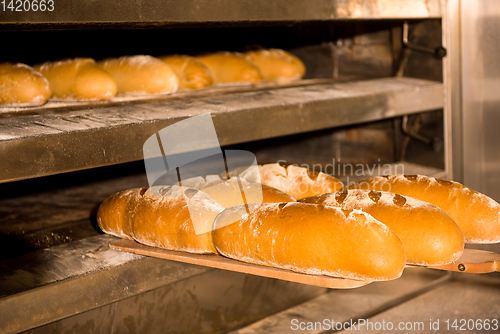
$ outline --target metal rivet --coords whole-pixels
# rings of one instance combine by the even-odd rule
[[[463,264],[459,264],[458,266],[458,270],[461,271],[465,271],[466,270],[466,266]]]

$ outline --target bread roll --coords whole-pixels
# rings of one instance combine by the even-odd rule
[[[146,55],[138,55],[134,56],[125,56],[118,58],[113,58],[99,61],[98,65],[112,76],[118,85],[118,94],[124,94],[142,95],[149,94],[159,94],[170,93],[176,91],[178,87],[179,81],[172,68],[157,58]]]
[[[49,82],[39,73],[26,64],[5,62],[0,64],[0,106],[16,107],[35,106],[44,104],[50,97],[51,93]]]
[[[346,210],[362,210],[392,229],[401,240],[406,250],[407,263],[417,265],[441,265],[456,261],[461,255],[464,248],[464,241],[462,233],[454,221],[440,208],[429,203],[412,198],[388,192],[371,191],[355,189],[334,193],[324,194],[300,200],[304,203],[317,204],[336,207]]]
[[[52,98],[60,100],[96,100],[109,99],[116,95],[117,91],[117,87],[116,83],[110,75],[98,67],[93,59],[89,58],[75,58],[52,62],[48,62],[41,64],[35,66],[35,69],[41,72],[49,81],[52,92]]]
[[[135,240],[140,243],[151,246],[177,251],[184,251],[194,253],[215,253],[216,251],[211,241],[210,234],[213,221],[218,213],[225,209],[206,194],[201,191],[184,187],[172,186],[164,186],[151,189],[134,189],[118,193],[105,200],[98,209],[97,218],[98,225],[105,232],[120,237]]]
[[[185,55],[171,55],[160,57],[159,58],[173,69],[179,80],[179,90],[188,89],[198,89],[207,87],[213,84],[213,80],[211,74],[207,67],[200,62],[200,61],[193,57]]]
[[[210,54],[195,57],[209,69],[212,76],[214,85],[250,84],[258,83],[261,79],[261,74],[259,68],[247,57],[241,53],[229,52],[221,52]]]
[[[385,280],[399,277],[405,265],[405,253],[402,243],[392,230],[366,213],[359,211],[345,212],[337,208],[310,204],[291,202],[293,203],[250,204],[255,211],[248,214],[245,206],[238,206],[227,209],[217,216],[212,233],[212,239],[217,250],[220,254],[233,259],[256,264],[277,267],[314,275],[324,275],[367,280]]]
[[[305,75],[306,69],[304,63],[297,57],[281,49],[268,49],[266,50],[260,50],[245,52],[244,54],[247,56],[259,67],[263,80],[276,80],[280,81],[285,80],[295,80],[300,79]]]
[[[240,173],[240,171],[236,172],[240,177],[254,182],[259,182],[263,184],[280,190],[290,195],[297,200],[325,193],[340,191],[343,187],[342,182],[333,176],[320,172],[310,172],[307,168],[291,165],[284,167],[276,163],[273,164],[259,165],[258,168],[249,168]]]
[[[379,176],[366,179],[358,182],[349,186],[349,188],[368,189],[382,191],[389,191],[408,196],[428,202],[437,206],[444,210],[457,224],[461,230],[467,243],[493,243],[500,242],[500,205],[489,197],[464,186],[457,182],[437,179],[430,177],[419,175],[392,175],[390,176]]]

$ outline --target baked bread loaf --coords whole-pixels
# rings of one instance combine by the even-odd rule
[[[261,50],[256,50],[243,53],[247,56],[259,67],[263,80],[277,81],[301,79],[305,74],[306,68],[303,62],[297,57],[286,51],[279,49],[265,49]]]
[[[39,73],[29,66],[24,64],[17,63],[4,62],[0,64],[0,106],[15,107],[19,107],[36,106],[44,104],[50,98],[51,92],[48,80]]]
[[[245,262],[287,269],[308,274],[333,276],[353,279],[374,280],[383,280],[394,279],[400,276],[405,265],[405,250],[400,240],[393,231],[366,213],[357,210],[349,212],[333,207],[293,202],[283,203],[250,204],[253,213],[248,214],[245,206],[238,206],[227,209],[217,216],[212,233],[212,239],[217,250],[221,255]]]
[[[259,165],[258,168],[252,167],[242,171],[240,170],[233,171],[231,174],[253,182],[259,182],[263,184],[280,190],[290,195],[297,200],[325,193],[340,191],[343,187],[343,183],[333,176],[320,172],[310,172],[307,168],[290,165],[284,167],[276,163],[271,164]]]
[[[125,56],[117,58],[106,59],[98,62],[97,64],[111,75],[117,83],[119,94],[143,95],[150,94],[161,94],[170,93],[176,91],[178,87],[179,81],[172,68],[159,59],[148,55],[137,55],[135,56]]]
[[[52,92],[52,98],[58,100],[96,100],[109,99],[116,95],[117,91],[117,84],[109,74],[97,66],[94,59],[88,58],[76,58],[52,62],[48,62],[36,65],[34,68],[45,76],[49,81]]]
[[[200,62],[200,61],[193,57],[185,55],[170,55],[159,57],[160,59],[172,68],[179,80],[179,90],[188,89],[198,89],[207,87],[213,84],[213,80],[211,74],[207,67]]]
[[[382,191],[388,191],[411,197],[434,204],[444,210],[457,224],[461,230],[467,243],[493,243],[500,242],[500,205],[489,197],[464,186],[457,182],[437,179],[430,177],[419,175],[392,175],[388,176],[379,176],[366,179],[358,182],[349,186],[350,189],[366,189]]]
[[[160,186],[149,188],[140,188],[123,191],[109,197],[100,205],[97,215],[98,224],[104,232],[122,238],[135,240],[146,245],[164,248],[170,250],[185,251],[195,253],[207,253],[214,252],[209,233],[216,215],[226,207],[243,204],[241,188],[247,203],[267,201],[272,202],[289,202],[294,200],[291,196],[273,188],[234,178],[228,181],[221,180],[208,182],[204,178],[200,177],[204,181],[200,182],[195,178],[186,180],[185,184],[190,184],[204,190],[183,186]],[[208,181],[215,178],[207,177]]]
[[[417,265],[440,265],[450,263],[458,259],[462,254],[464,247],[464,241],[462,233],[456,223],[439,207],[423,201],[393,193],[368,190],[353,189],[335,193],[324,194],[300,200],[304,203],[317,204],[336,207],[346,210],[362,210],[392,229],[401,240],[406,251],[407,263]]]
[[[134,189],[120,192],[108,198],[100,205],[97,215],[97,221],[100,228],[105,232],[122,238],[131,239],[146,245],[177,251],[184,251],[192,253],[217,253],[210,239],[210,232],[214,218],[224,208],[204,192],[190,188],[174,186],[163,186],[152,189],[148,188]]]
[[[256,64],[243,54],[234,52],[219,52],[195,57],[207,67],[212,75],[214,85],[254,84],[257,83],[261,80],[261,74],[259,69]]]

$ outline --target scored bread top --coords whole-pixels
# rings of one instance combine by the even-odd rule
[[[388,176],[378,176],[362,180],[349,186],[349,189],[366,189],[382,191],[389,191],[403,195],[409,196],[436,205],[445,211],[457,224],[460,228],[467,243],[495,243],[500,242],[500,204],[487,196],[471,189],[457,182],[447,180],[443,180],[421,175],[392,175]]]
[[[212,233],[212,239],[218,252],[227,257],[251,263],[277,267],[315,275],[326,275],[356,279],[383,280],[396,278],[400,276],[405,265],[405,252],[401,241],[394,232],[368,214],[358,210],[344,212],[338,208],[319,205],[292,202],[281,203],[250,204],[250,215],[246,206],[238,206],[227,209],[217,216]]]
[[[322,172],[311,172],[306,168],[293,165],[282,166],[277,163],[268,164],[251,167],[245,170],[239,170],[232,174],[237,174],[242,178],[255,182],[259,182],[266,185],[280,190],[292,196],[297,200],[325,193],[340,191],[343,187],[343,183],[338,179]]]
[[[354,189],[335,193],[324,194],[300,200],[304,203],[310,203],[336,207],[346,210],[360,209],[366,212],[393,230],[403,243],[406,251],[407,263],[418,265],[441,265],[456,261],[461,255],[464,248],[464,239],[461,231],[457,225],[445,211],[435,205],[409,197],[388,192]]]
[[[98,209],[97,222],[103,231],[119,237],[136,240],[138,242],[146,245],[178,251],[184,251],[194,253],[215,253],[216,251],[211,241],[209,232],[216,215],[221,212],[224,208],[204,192],[186,187],[170,186],[163,186],[159,187],[134,189],[118,193],[105,200]]]

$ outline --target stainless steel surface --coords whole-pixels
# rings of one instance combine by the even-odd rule
[[[407,78],[383,78],[355,82],[296,87],[201,98],[182,101],[170,101],[69,112],[51,115],[38,115],[0,120],[0,155],[7,158],[0,167],[0,182],[10,181],[84,169],[142,159],[142,147],[146,139],[161,129],[187,117],[211,112],[220,144],[227,145],[383,119],[430,110],[441,109],[443,105],[443,85],[438,82]]]
[[[101,306],[189,277],[209,271],[209,268],[166,261],[115,251],[108,248],[108,243],[117,239],[106,235],[102,235],[30,253],[17,258],[2,261],[0,270],[2,284],[0,292],[0,333],[11,333],[29,329]]]
[[[421,268],[407,268],[400,279],[384,282],[376,282],[364,287],[349,291],[341,291],[333,290],[328,293],[252,324],[238,330],[231,332],[231,334],[284,333],[294,332],[321,333],[331,333],[324,321],[328,324],[332,320],[339,323],[344,323],[369,318],[371,314],[385,309],[389,309],[442,284],[449,281],[449,275]],[[321,323],[321,327],[314,328],[316,322]],[[303,331],[298,327],[301,322]]]
[[[461,53],[460,8],[460,0],[448,0],[443,2],[443,45],[448,49],[448,55],[443,60],[443,77],[445,100],[444,114],[445,152],[446,169],[453,180],[463,183],[463,143],[461,103],[461,84],[462,82],[460,64]]]
[[[308,1],[296,0],[282,0],[268,1],[242,0],[238,1],[226,0],[209,1],[203,0],[158,0],[137,2],[133,0],[107,1],[103,0],[91,1],[80,1],[60,0],[54,2],[54,11],[48,11],[13,11],[0,9],[2,13],[0,20],[0,27],[29,29],[42,24],[62,27],[69,24],[79,24],[88,27],[90,23],[152,25],[157,26],[187,23],[234,22],[299,21],[346,19],[379,19],[402,18],[437,18],[441,16],[441,4],[439,0],[392,0],[376,1],[354,0],[312,0]],[[103,25],[92,27],[101,29]]]
[[[275,333],[302,332],[313,333],[348,333],[352,332],[371,333],[388,333],[395,331],[410,333],[441,333],[460,332],[454,328],[447,327],[446,320],[452,325],[454,320],[464,319],[475,324],[486,319],[499,321],[500,307],[500,279],[490,276],[465,274],[445,275],[429,269],[413,268],[414,272],[406,268],[402,278],[393,281],[376,283],[351,291],[333,291],[274,315],[230,333],[232,334]],[[355,326],[345,331],[327,327],[332,321],[349,326],[352,322]],[[491,327],[487,330],[477,328],[468,330],[466,326],[461,332],[474,333],[492,333],[499,332]],[[359,318],[371,323],[371,328],[366,325],[355,324]],[[398,329],[400,324],[413,327]],[[389,322],[393,327],[389,330]]]
[[[471,188],[484,193],[500,202],[500,97],[498,93],[500,89],[500,66],[498,60],[500,49],[499,37],[500,33],[500,1],[484,1],[462,0],[460,5],[461,41],[461,61],[462,81],[461,94],[462,98],[463,146],[464,183]]]
[[[405,332],[412,333],[450,333],[455,332],[478,333],[496,333],[500,325],[500,280],[486,276],[467,274],[457,274],[455,280],[446,283],[430,291],[404,303],[368,319],[373,323],[392,322],[395,329],[400,323],[413,327]],[[490,330],[485,329],[484,325],[479,329],[478,323],[484,324],[486,319],[490,320]],[[363,333],[373,333],[374,329],[369,330],[365,327],[356,332]],[[497,322],[496,330],[491,326],[494,318]],[[457,328],[450,327],[456,319]],[[340,333],[348,333],[351,331],[343,331]]]
[[[120,301],[39,327],[26,332],[30,334],[51,333],[157,333],[223,333],[300,303],[324,293],[325,289],[304,285],[217,270],[213,270],[197,276],[190,277]]]

